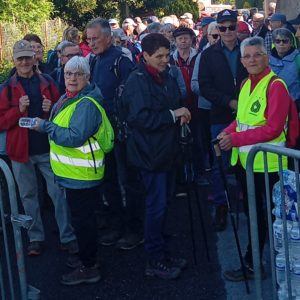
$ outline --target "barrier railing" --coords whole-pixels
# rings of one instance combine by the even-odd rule
[[[27,284],[25,265],[21,233],[21,227],[28,228],[32,225],[32,218],[28,216],[19,214],[18,209],[14,179],[10,170],[6,163],[0,158],[0,167],[3,172],[7,182],[9,193],[10,202],[11,210],[11,220],[13,227],[18,269],[19,277],[20,281],[21,297],[22,300],[36,299],[40,299],[40,291],[37,289]],[[11,298],[12,300],[16,300],[13,281],[12,276],[12,271],[8,245],[7,235],[6,228],[5,219],[3,211],[3,205],[1,189],[0,190],[0,202],[1,216],[3,231],[3,235],[5,247],[5,251],[7,266],[10,290]],[[5,292],[3,279],[1,261],[0,263],[0,282],[1,294],[2,300],[8,300],[9,298],[5,296]]]
[[[299,179],[299,169],[300,151],[290,149],[266,144],[256,144],[251,150],[248,155],[246,171],[247,175],[247,183],[248,195],[249,211],[251,238],[252,244],[253,266],[255,277],[255,285],[256,299],[258,300],[263,299],[261,272],[261,260],[259,248],[259,244],[257,220],[255,190],[253,165],[255,157],[258,152],[263,152],[265,170],[268,170],[267,153],[273,153],[278,155],[279,165],[280,188],[281,192],[281,207],[285,208],[285,201],[283,175],[283,170],[282,157],[285,156],[294,159],[295,171],[295,178]],[[271,204],[272,199],[270,193],[268,172],[265,171],[266,200],[267,206],[268,226],[270,247],[272,282],[272,288],[273,298],[271,299],[277,300],[276,266],[275,261],[275,254],[273,234],[273,230]],[[282,208],[283,233],[284,250],[285,254],[287,283],[288,291],[288,299],[292,300],[292,293],[290,271],[290,265],[288,245],[286,214],[286,210]],[[297,198],[298,212],[300,207],[300,195],[299,180],[295,180],[296,184]]]

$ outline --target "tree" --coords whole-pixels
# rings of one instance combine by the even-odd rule
[[[47,0],[2,0],[0,3],[0,21],[16,22],[25,25],[27,25],[29,28],[35,25],[33,23],[44,22],[45,19],[49,19],[51,13],[54,7],[53,3]]]

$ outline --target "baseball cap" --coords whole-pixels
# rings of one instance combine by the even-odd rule
[[[210,24],[211,23],[216,21],[215,18],[211,17],[205,17],[203,18],[201,23],[196,25],[197,26],[205,26]]]
[[[149,25],[150,24],[154,22],[158,22],[158,18],[156,16],[153,16],[149,17],[147,21]]]
[[[25,40],[20,40],[15,43],[13,47],[13,59],[15,59],[21,57],[33,57],[34,55],[34,51],[32,46],[30,42]]]
[[[269,21],[281,21],[283,23],[287,23],[286,16],[282,14],[278,13],[276,13],[272,15],[269,19]]]
[[[110,19],[108,20],[109,24],[118,24],[118,21],[115,19]]]
[[[136,24],[142,23],[142,21],[140,17],[135,17],[134,20]]]
[[[180,27],[173,32],[173,37],[175,37],[185,34],[189,34],[192,38],[195,35],[193,30],[189,28],[184,27]]]
[[[114,35],[120,37],[121,40],[128,40],[132,38],[128,36],[127,37],[123,29],[121,28],[117,28],[119,29],[113,29],[112,31]]]
[[[227,10],[223,10],[218,13],[217,21],[218,23],[219,24],[225,21],[228,21],[237,22],[237,12],[232,10],[226,9]]]
[[[243,21],[238,21],[239,27],[238,33],[242,34],[246,34],[246,32],[249,36],[250,34],[250,32],[249,27],[247,23]]]
[[[188,13],[185,13],[181,16],[179,17],[182,19],[188,19],[193,20],[193,15],[192,14],[187,12]]]
[[[126,18],[123,22],[123,24],[131,25],[136,26],[138,25],[134,22],[134,20],[130,18]]]
[[[139,35],[147,29],[147,26],[145,24],[141,23],[137,26],[136,30],[138,34]]]
[[[287,21],[291,24],[296,25],[300,25],[300,14],[297,16],[297,18]]]

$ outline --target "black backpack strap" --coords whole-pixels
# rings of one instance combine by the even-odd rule
[[[123,57],[126,57],[122,54],[118,57],[117,57],[115,61],[113,66],[110,69],[115,75],[118,80],[121,81],[122,81],[120,69],[120,62]]]
[[[12,87],[8,84],[7,86],[8,98],[10,105],[13,106],[12,103]]]

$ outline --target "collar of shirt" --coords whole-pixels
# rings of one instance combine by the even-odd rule
[[[222,40],[221,39],[221,44],[222,48],[227,50],[231,51],[235,49],[236,49],[236,47],[240,48],[239,47],[238,39],[237,39],[235,44],[232,50],[229,50],[227,46],[224,44]]]
[[[149,73],[150,73],[150,75],[154,77],[158,83],[162,83],[163,81],[162,76],[158,71],[157,69],[149,65],[144,61],[143,60],[144,65]]]
[[[263,24],[258,30],[257,32],[254,28],[253,31],[256,36],[257,35],[259,34],[263,26]]]

